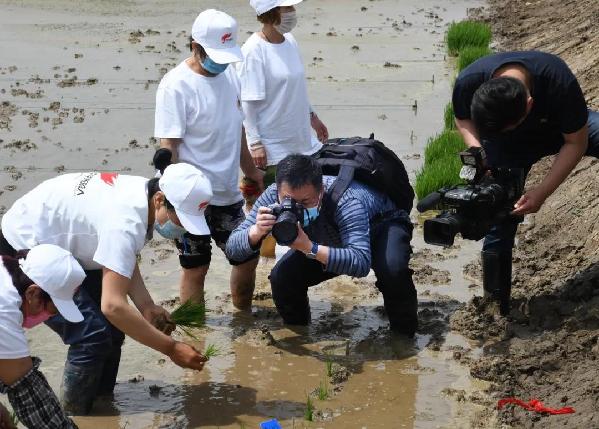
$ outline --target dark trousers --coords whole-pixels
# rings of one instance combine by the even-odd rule
[[[511,252],[515,242],[515,238],[517,230],[517,223],[513,222],[508,222],[495,226],[485,238],[483,245],[483,251],[502,252]],[[589,111],[589,118],[588,122],[589,128],[589,145],[585,156],[592,156],[599,159],[599,112]],[[551,151],[547,152],[539,151],[539,153],[529,154],[527,156],[531,157],[536,161],[540,160],[542,157],[556,153],[556,151]],[[498,152],[501,150],[500,145],[504,142],[487,142],[483,141],[483,145],[487,150],[487,145],[495,146]],[[495,164],[492,152],[486,152],[490,163]],[[524,151],[526,147],[526,142],[523,141],[519,147]],[[557,144],[553,146],[562,147]]]
[[[412,273],[408,265],[412,250],[410,244],[412,233],[412,226],[408,221],[401,219],[392,219],[373,224],[371,232],[371,246],[372,268],[377,276],[376,285],[383,295],[392,330],[405,330],[413,332],[415,330],[417,305],[416,291],[412,278]],[[280,259],[271,272],[270,279],[274,303],[283,319],[287,324],[307,325],[310,320],[310,310],[307,292],[309,288],[338,275],[326,271],[321,263],[307,258],[302,252],[291,250]]]
[[[67,364],[84,370],[89,369],[101,374],[98,386],[97,395],[112,394],[115,385],[121,356],[121,348],[124,341],[124,334],[110,323],[104,316],[101,311],[102,270],[86,271],[87,276],[73,299],[85,319],[79,323],[72,323],[67,321],[59,314],[48,320],[46,324],[61,337],[64,343],[69,345],[67,357]]]

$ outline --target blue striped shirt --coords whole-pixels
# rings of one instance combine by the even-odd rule
[[[338,247],[330,247],[328,263],[325,270],[340,275],[343,274],[362,278],[368,274],[371,266],[370,232],[371,222],[375,217],[392,212],[396,212],[409,219],[408,215],[397,207],[387,196],[366,185],[353,181],[341,197],[335,211],[334,218],[339,235],[337,242],[342,244]],[[233,231],[227,243],[226,252],[228,258],[234,261],[244,261],[257,251],[249,243],[249,228],[256,223],[256,216],[258,208],[276,203],[278,199],[276,184],[272,184],[258,199],[252,210],[246,217],[245,221]],[[323,176],[325,191],[329,190],[336,178],[331,176]],[[325,216],[321,211],[320,216]]]

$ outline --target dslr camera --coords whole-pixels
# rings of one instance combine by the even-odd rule
[[[426,243],[448,247],[453,245],[455,237],[459,232],[464,239],[481,240],[493,227],[506,221],[521,222],[524,217],[511,215],[514,205],[523,193],[525,178],[525,170],[520,168],[487,168],[485,151],[481,148],[471,148],[459,153],[463,166],[460,172],[460,177],[466,184],[443,188],[426,196],[417,204],[417,209],[420,213],[430,210],[443,210],[439,215],[424,222],[424,239]]]
[[[293,243],[296,239],[298,235],[298,222],[303,219],[303,213],[304,209],[303,205],[288,197],[282,200],[279,204],[273,204],[269,206],[273,214],[277,219],[272,229],[272,234],[279,245],[287,246]]]

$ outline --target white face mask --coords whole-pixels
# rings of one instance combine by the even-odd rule
[[[296,11],[286,12],[281,14],[281,23],[275,27],[277,31],[281,34],[290,33],[296,26],[298,21]]]

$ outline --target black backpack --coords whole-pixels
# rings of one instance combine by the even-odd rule
[[[374,133],[368,139],[359,137],[331,139],[327,141],[320,151],[312,156],[321,164],[323,175],[338,176],[329,193],[330,207],[336,207],[340,198],[353,179],[377,189],[386,195],[395,203],[398,208],[410,213],[413,206],[414,192],[409,182],[408,174],[402,162],[395,153],[381,142],[374,139]]]

